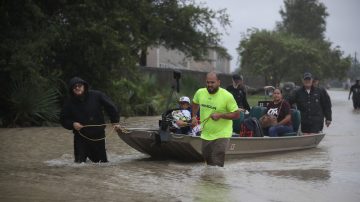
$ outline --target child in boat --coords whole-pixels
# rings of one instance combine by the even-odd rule
[[[181,96],[179,100],[179,109],[172,112],[173,122],[173,126],[175,129],[173,132],[181,134],[188,134],[191,130],[190,126],[191,118],[191,108],[190,101],[189,97],[185,96]]]

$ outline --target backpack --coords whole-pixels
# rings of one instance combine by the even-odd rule
[[[248,118],[243,121],[240,126],[240,137],[263,137],[263,134],[262,129],[260,125],[258,120],[254,117],[250,117],[252,118]]]

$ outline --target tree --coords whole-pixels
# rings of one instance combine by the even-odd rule
[[[262,75],[264,78],[266,83],[276,86],[283,80],[297,80],[304,71],[309,71],[311,67],[312,72],[321,72],[320,68],[321,60],[319,52],[308,40],[299,38],[283,33],[273,31],[259,30],[254,29],[250,31],[241,41],[237,50],[241,58],[241,71],[254,75]]]
[[[139,24],[137,26],[142,40],[141,47],[140,65],[146,65],[145,63],[147,48],[154,46],[162,45],[169,49],[177,49],[183,52],[187,55],[199,59],[203,58],[206,54],[209,47],[214,47],[224,53],[224,49],[216,45],[220,42],[221,33],[214,24],[215,19],[221,27],[226,27],[229,23],[228,15],[222,10],[215,11],[195,4],[190,1],[184,1],[172,0],[158,1],[139,1],[131,6],[135,7],[130,10],[135,10],[134,16]]]
[[[259,74],[264,76],[266,83],[270,83],[275,86],[285,79],[296,81],[300,80],[301,76],[305,71],[309,71],[323,79],[332,78],[341,78],[345,76],[347,70],[350,66],[350,57],[343,58],[343,53],[338,47],[332,48],[332,43],[324,39],[324,33],[326,29],[326,23],[325,19],[328,15],[325,6],[317,0],[285,0],[285,9],[280,10],[283,21],[279,23],[276,31],[257,30],[253,30],[243,37],[237,50],[241,58],[241,65],[242,71],[247,71],[252,74]]]
[[[321,41],[313,42],[314,46],[320,51],[322,60],[321,63],[321,72],[319,72],[318,76],[325,79],[328,78],[338,79],[340,80],[344,78],[351,65],[351,57],[349,56],[344,57],[344,54],[342,50],[337,46],[334,48],[331,47],[333,43],[323,40],[325,41]]]
[[[93,87],[101,89],[107,92],[113,91],[114,83],[112,79],[116,76],[117,81],[126,78],[135,84],[139,81],[141,77],[136,66],[143,63],[143,57],[148,47],[160,44],[170,48],[176,48],[196,58],[200,57],[205,54],[208,47],[216,46],[220,39],[221,34],[214,26],[216,19],[224,26],[229,23],[227,15],[222,11],[215,11],[205,7],[196,5],[190,0],[106,0],[102,1],[92,0],[76,0],[72,1],[64,0],[45,1],[35,0],[5,0],[0,3],[0,83],[2,87],[0,91],[2,107],[6,108],[9,103],[8,97],[4,97],[14,81],[28,83],[36,82],[35,87],[44,92],[49,85],[55,85],[52,75],[56,75],[59,80],[66,81],[71,77],[77,75],[89,81]],[[1,112],[7,112],[7,109],[0,109]]]
[[[351,57],[351,67],[347,73],[347,77],[351,79],[352,80],[359,79],[360,77],[360,65],[358,59],[357,61],[356,52],[354,57]]]
[[[214,47],[223,50],[217,46],[220,40],[221,33],[214,24],[216,20],[223,26],[229,25],[229,20],[224,10],[215,11],[203,6],[196,5],[191,0],[125,0],[121,1],[111,0],[106,1],[88,0],[69,1],[57,0],[51,2],[32,0],[28,1],[14,0],[1,3],[2,19],[2,49],[1,54],[3,62],[1,68],[12,75],[16,68],[26,75],[23,69],[30,69],[38,72],[44,69],[59,69],[64,73],[62,78],[68,78],[74,75],[83,75],[84,78],[93,80],[92,85],[107,88],[110,83],[103,79],[113,75],[110,73],[113,69],[133,78],[137,76],[134,70],[136,64],[145,64],[144,60],[148,46],[162,45],[171,49],[178,49],[197,59],[205,55],[209,47]],[[14,65],[10,69],[9,64]]]
[[[282,18],[282,22],[278,23],[278,29],[281,31],[293,34],[299,37],[306,38],[312,40],[324,40],[324,33],[326,29],[326,18],[328,15],[325,5],[317,0],[284,0],[285,8],[280,10],[280,14]]]

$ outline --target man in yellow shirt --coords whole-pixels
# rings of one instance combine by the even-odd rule
[[[240,113],[236,102],[232,94],[220,87],[220,80],[215,72],[211,72],[207,74],[206,81],[206,88],[202,88],[198,89],[193,98],[192,113],[192,124],[197,125],[196,115],[200,108],[200,119],[202,130],[201,134],[202,144],[202,153],[207,165],[224,167],[225,152],[229,142],[229,139],[232,135],[232,120],[240,118]]]

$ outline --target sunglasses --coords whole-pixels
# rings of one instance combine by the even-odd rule
[[[79,88],[83,86],[83,84],[79,83],[77,85],[76,83],[73,87],[73,89]]]

